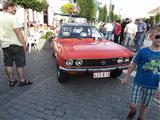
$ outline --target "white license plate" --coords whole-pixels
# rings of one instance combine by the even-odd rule
[[[93,73],[93,78],[99,78],[110,77],[110,72],[97,72]]]

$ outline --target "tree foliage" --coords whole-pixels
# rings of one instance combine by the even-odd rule
[[[40,12],[44,10],[45,9],[47,4],[46,4],[45,0],[10,0],[8,1],[13,1],[14,2],[21,7],[25,9],[32,9],[34,11]]]
[[[157,15],[156,13],[155,19],[156,23],[160,23],[160,13],[158,13]]]
[[[148,25],[151,26],[154,24],[160,24],[160,13],[158,13],[154,16],[150,16],[149,18],[143,18]]]
[[[95,5],[94,0],[87,0],[87,10],[86,8],[87,12],[86,10],[87,14],[86,18],[89,20],[93,19],[94,17],[95,19],[96,9]]]
[[[79,7],[80,5],[81,10],[79,14],[77,15],[80,17],[86,17],[87,16],[86,11],[87,7],[87,3],[86,0],[77,0],[76,2]]]
[[[114,16],[115,16],[113,11],[110,11],[109,17],[109,21],[112,22],[115,20]]]
[[[107,19],[107,9],[105,4],[103,8],[100,8],[99,13],[99,20],[104,21],[108,20]]]
[[[80,5],[81,10],[79,14],[77,15],[80,17],[84,17],[88,19],[89,20],[93,19],[94,18],[95,18],[96,9],[95,5],[94,0],[77,0],[76,2],[79,7]]]
[[[114,14],[114,21],[120,20],[119,16],[116,14]]]

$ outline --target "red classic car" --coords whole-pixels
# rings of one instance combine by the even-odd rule
[[[111,41],[105,40],[102,34],[96,28],[96,27],[86,24],[78,23],[67,23],[60,27],[59,33],[56,38],[52,41],[53,54],[57,62],[57,75],[59,82],[67,82],[68,80],[68,75],[71,75],[81,73],[92,73],[94,78],[113,77],[117,77],[121,75],[123,69],[127,69],[128,68],[133,56],[133,52],[132,52],[126,48]]]

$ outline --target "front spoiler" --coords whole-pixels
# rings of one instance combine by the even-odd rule
[[[110,71],[118,69],[121,70],[129,68],[129,65],[125,65],[127,66],[120,66],[108,68],[65,68],[60,66],[59,69],[65,72],[99,72]]]

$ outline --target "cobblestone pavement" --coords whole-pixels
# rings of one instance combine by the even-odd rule
[[[127,86],[121,86],[119,79],[92,79],[92,77],[88,75],[70,77],[70,81],[65,84],[61,84],[57,81],[56,74],[56,65],[55,61],[52,57],[52,53],[50,49],[46,49],[39,52],[35,51],[26,55],[27,61],[27,65],[25,70],[27,78],[34,82],[31,86],[27,86],[19,87],[20,86],[9,87],[3,64],[2,51],[0,54],[0,120],[125,120],[127,114],[129,110],[128,103],[131,92],[132,85],[130,81]],[[147,120],[159,120],[160,116],[160,108],[155,101],[154,101],[147,116]],[[130,80],[134,79],[131,76]]]

